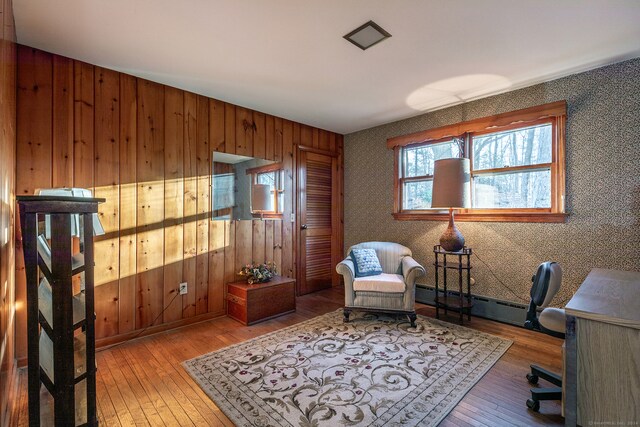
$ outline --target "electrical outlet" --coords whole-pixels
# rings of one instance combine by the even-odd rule
[[[181,295],[183,295],[187,294],[187,282],[184,282],[179,284],[179,294]]]

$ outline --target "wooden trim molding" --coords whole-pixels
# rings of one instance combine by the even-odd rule
[[[541,212],[530,213],[524,212],[506,212],[502,213],[494,212],[489,213],[479,212],[471,213],[456,213],[455,218],[456,222],[522,222],[545,223],[565,223],[569,214],[563,213]],[[392,214],[394,219],[402,221],[448,221],[449,217],[448,213],[430,213],[402,212]]]
[[[211,312],[162,324],[154,325],[142,330],[136,330],[121,334],[101,338],[96,340],[96,352],[101,351],[130,340],[149,336],[170,330],[173,330],[203,322],[216,318],[225,316],[226,312]],[[27,363],[27,357],[22,357],[17,359],[17,366],[21,368],[25,367]]]
[[[339,153],[331,151],[320,149],[314,147],[310,147],[305,145],[298,145],[299,150],[302,151],[311,152],[317,154],[324,155],[332,157],[338,157]]]
[[[549,169],[553,167],[553,163],[541,163],[539,164],[525,165],[513,167],[503,168],[486,169],[474,170],[472,175],[494,174],[509,173],[519,171],[532,171]]]
[[[250,168],[246,169],[246,175],[247,175],[277,171],[283,169],[283,165],[279,162],[280,163],[275,163],[267,165]]]
[[[256,219],[277,219],[282,220],[283,218],[283,214],[282,212],[276,213],[277,212],[272,212],[258,213],[252,212],[252,217]]]
[[[170,330],[176,329],[187,326],[207,321],[225,315],[225,311],[218,311],[216,312],[209,312],[189,318],[182,319],[162,324],[151,326],[144,330],[132,331],[127,333],[106,337],[96,340],[96,350],[98,351],[103,350],[119,343],[133,339],[147,336]]]
[[[529,171],[548,169],[551,173],[551,207],[542,209],[462,209],[455,217],[460,221],[526,222],[553,223],[566,222],[567,216],[565,209],[565,147],[566,101],[559,101],[534,107],[423,131],[403,136],[387,139],[387,147],[394,150],[394,207],[392,215],[397,220],[448,220],[448,214],[435,210],[403,210],[403,182],[431,179],[431,176],[403,178],[401,158],[405,146],[417,147],[434,144],[460,137],[465,143],[464,151],[473,163],[472,154],[472,146],[474,138],[480,135],[542,124],[552,124],[552,158],[550,163],[471,171],[473,177],[489,174],[512,173],[516,171]]]
[[[465,133],[472,132],[480,132],[490,130],[496,130],[503,127],[535,121],[551,117],[566,116],[566,101],[555,102],[516,111],[500,114],[426,130],[407,135],[399,136],[387,139],[387,148],[391,149],[418,143],[427,142],[452,137],[457,137]]]

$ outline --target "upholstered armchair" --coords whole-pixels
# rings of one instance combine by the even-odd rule
[[[416,316],[415,307],[415,285],[416,279],[426,274],[425,268],[413,259],[411,250],[406,247],[396,243],[386,242],[366,242],[352,246],[347,253],[347,258],[337,265],[336,271],[343,276],[345,285],[345,296],[344,321],[348,322],[351,311],[356,310],[375,312],[389,312],[406,314],[411,322],[411,327],[415,327]],[[374,249],[383,270],[382,274],[364,277],[356,277],[354,264],[349,255],[355,248],[364,249]]]

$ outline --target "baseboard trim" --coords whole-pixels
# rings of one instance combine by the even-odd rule
[[[225,311],[219,311],[217,312],[212,312],[184,319],[149,327],[141,333],[141,330],[135,330],[127,333],[101,338],[96,340],[96,351],[100,351],[129,340],[145,337],[159,333],[180,328],[207,321],[215,318],[222,317],[226,315]],[[24,367],[27,365],[27,357],[18,359],[18,367]]]
[[[219,312],[211,312],[185,319],[183,319],[150,327],[141,333],[140,330],[137,330],[123,334],[102,338],[96,340],[96,350],[103,350],[122,342],[131,340],[136,338],[140,338],[166,331],[172,330],[210,320],[214,318],[225,316],[224,310]]]
[[[523,304],[510,302],[487,297],[474,295],[472,293],[473,306],[471,312],[473,316],[481,317],[509,324],[516,326],[523,327],[526,316],[527,306]],[[434,306],[435,291],[433,287],[416,286],[416,301],[425,304]],[[456,295],[460,293],[452,291],[451,294]]]

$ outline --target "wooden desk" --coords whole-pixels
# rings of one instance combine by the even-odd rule
[[[564,399],[565,425],[637,425],[640,420],[640,337],[640,272],[593,269],[565,308],[567,316],[566,353],[564,376],[565,393]]]
[[[250,285],[243,281],[231,283],[227,284],[227,315],[241,322],[246,325],[250,325],[285,314],[290,313],[295,311],[296,304],[295,297],[295,279],[280,276],[276,276],[270,282]]]

